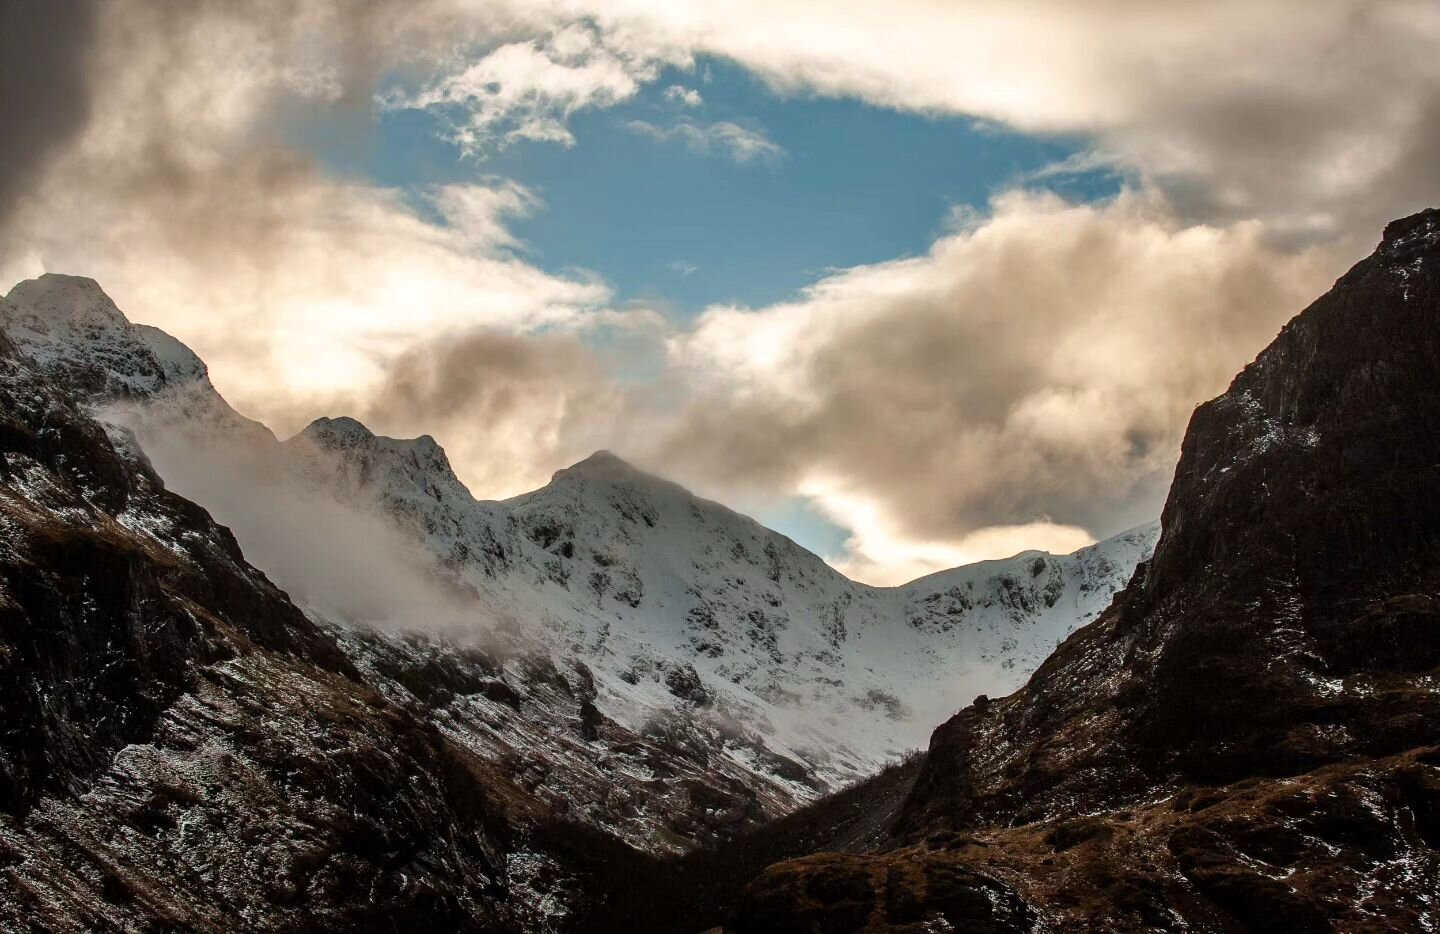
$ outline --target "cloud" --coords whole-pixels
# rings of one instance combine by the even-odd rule
[[[578,110],[626,101],[670,64],[688,67],[707,56],[726,59],[758,75],[780,94],[847,97],[898,110],[972,118],[1029,133],[1082,135],[1121,170],[1162,192],[1183,221],[1221,225],[1260,218],[1271,241],[1294,245],[1346,237],[1356,246],[1387,220],[1440,199],[1440,179],[1431,169],[1440,148],[1440,8],[1428,0],[1222,0],[1204,5],[1111,0],[1080,4],[1052,0],[999,0],[962,4],[899,0],[880,9],[859,0],[737,0],[722,7],[696,0],[540,0],[469,6],[455,1],[449,8],[457,19],[484,15],[526,35],[505,44],[452,41],[453,53],[432,57],[438,76],[411,102],[462,114],[450,129],[457,142],[471,149],[518,138],[572,142],[565,120]],[[699,125],[684,123],[652,132],[705,151],[748,152],[751,160],[777,154]],[[672,84],[666,96],[687,104],[693,91]]]
[[[642,83],[655,80],[659,62],[649,58],[619,54],[602,46],[592,31],[580,26],[570,26],[544,39],[508,43],[436,81],[414,95],[394,90],[380,99],[389,108],[432,109],[457,113],[447,134],[466,154],[481,154],[488,148],[525,140],[554,142],[570,147],[575,141],[566,124],[568,118],[581,109],[613,106],[634,96]]]
[[[626,129],[660,143],[679,141],[695,154],[724,156],[741,165],[756,163],[773,165],[785,157],[786,150],[761,132],[749,129],[727,121],[702,124],[687,120],[680,121],[668,127],[663,127],[641,120],[632,120],[625,123]]]
[[[1020,0],[951,4],[902,0],[879,7],[861,0],[739,0],[721,7],[698,0],[609,0],[580,7],[610,42],[651,54],[722,57],[759,75],[782,93],[851,97],[894,109],[979,118],[1025,132],[1084,134],[1161,188],[1184,220],[1217,224],[1260,218],[1274,237],[1296,242],[1347,236],[1366,238],[1386,220],[1440,199],[1440,177],[1432,171],[1440,141],[1440,8],[1428,0],[1225,0],[1199,5],[1176,2]]]
[[[97,276],[132,316],[175,332],[211,363],[216,383],[243,410],[287,433],[320,412],[356,412],[396,434],[436,433],[481,496],[510,492],[594,447],[616,447],[716,495],[756,490],[804,495],[853,531],[844,566],[877,580],[1024,543],[1056,548],[1154,516],[1186,417],[1338,271],[1337,255],[1359,256],[1385,220],[1440,199],[1440,9],[1427,0],[1223,0],[1208,4],[1023,0],[972,3],[740,0],[721,7],[696,0],[254,0],[127,0],[66,6],[16,0],[0,8],[0,79],[6,133],[0,136],[0,278],[15,280],[48,268]],[[320,109],[368,124],[375,103],[423,108],[461,148],[477,153],[527,139],[569,144],[575,114],[624,103],[678,65],[705,77],[707,55],[747,68],[781,94],[847,97],[909,112],[963,117],[1027,132],[1075,134],[1092,154],[1057,164],[1036,177],[1110,168],[1136,188],[1111,204],[1077,205],[1034,194],[1004,194],[985,213],[960,216],[925,255],[830,273],[792,300],[762,308],[710,308],[695,326],[672,324],[658,362],[662,322],[644,309],[613,310],[611,290],[593,273],[549,273],[511,232],[515,220],[544,207],[536,193],[501,178],[406,192],[329,172],[295,149],[283,129]],[[653,139],[754,165],[785,157],[775,141],[735,123],[634,124]]]
[[[266,447],[208,435],[199,440],[188,425],[164,424],[115,407],[103,416],[135,430],[146,453],[168,488],[202,505],[242,541],[247,561],[260,568],[303,607],[330,619],[473,634],[476,626],[496,622],[482,612],[474,595],[435,573],[432,555],[379,511],[363,502],[347,503],[305,481],[295,466],[294,452],[272,442]],[[313,457],[329,457],[315,448]]]
[[[407,15],[386,21],[384,3],[147,3],[119,1],[102,6],[93,44],[83,55],[94,97],[86,121],[27,183],[27,198],[9,217],[0,240],[0,276],[13,281],[46,270],[80,272],[98,279],[130,315],[180,336],[210,363],[216,384],[238,407],[282,432],[293,431],[333,403],[363,399],[383,385],[393,362],[415,347],[482,328],[513,334],[594,327],[613,319],[608,286],[583,271],[557,275],[540,271],[508,229],[511,221],[544,207],[532,192],[503,178],[403,191],[329,173],[277,137],[272,122],[285,107],[368,105],[375,80],[399,61],[441,61],[452,43],[481,27],[437,2],[395,5]]]
[[[49,212],[35,219],[21,239],[53,270],[83,270],[97,278],[129,313],[185,339],[211,364],[217,385],[243,410],[283,432],[299,427],[317,407],[379,391],[393,363],[415,345],[482,326],[518,334],[545,328],[587,327],[610,299],[609,288],[594,280],[545,274],[516,254],[503,222],[534,207],[534,196],[515,184],[457,185],[434,188],[418,201],[396,190],[336,181],[278,155],[214,176],[200,167],[176,169],[178,183],[112,202],[96,199],[96,188],[83,187],[49,196]]]
[[[1071,204],[1053,196],[1013,192],[997,199],[987,216],[965,215],[924,256],[844,270],[819,281],[793,301],[762,308],[715,307],[670,344],[671,362],[693,388],[694,399],[655,448],[655,459],[710,490],[743,484],[799,492],[854,532],[847,561],[870,579],[892,579],[896,568],[922,569],[1023,541],[1070,550],[1087,533],[1109,534],[1157,514],[1190,409],[1213,394],[1339,270],[1328,252],[1288,253],[1266,246],[1259,223],[1221,228],[1180,224],[1155,197],[1132,192],[1104,204]]]
[[[1086,529],[1041,520],[1018,525],[991,526],[939,539],[918,539],[902,529],[883,499],[875,497],[865,488],[848,488],[842,480],[811,475],[796,492],[812,501],[827,517],[850,532],[841,554],[825,556],[836,568],[849,577],[879,586],[896,586],[932,573],[984,560],[1006,557],[1028,550],[1041,550],[1065,555],[1096,541]]]
[[[692,108],[700,106],[703,102],[701,94],[696,90],[679,85],[670,85],[665,90],[665,98],[670,101],[678,103],[682,106]]]
[[[371,428],[382,433],[412,434],[419,426],[443,439],[448,455],[467,484],[484,496],[502,497],[532,490],[549,480],[550,473],[603,447],[614,425],[624,421],[628,397],[611,370],[614,354],[603,357],[573,334],[556,333],[521,335],[483,329],[413,349],[393,361],[382,386],[357,401],[351,409]],[[624,322],[641,341],[658,322],[635,317]]]
[[[5,121],[0,136],[0,225],[54,152],[83,128],[90,110],[90,91],[84,54],[95,30],[96,3],[80,2],[62,5],[40,0],[13,0],[0,6],[0,113]]]

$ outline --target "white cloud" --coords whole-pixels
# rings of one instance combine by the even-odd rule
[[[716,306],[670,343],[671,361],[693,392],[691,404],[656,441],[654,459],[713,493],[740,486],[786,490],[806,496],[854,534],[840,564],[871,580],[889,581],[958,560],[1033,547],[1067,550],[1157,515],[1191,407],[1212,395],[1340,270],[1331,251],[1283,252],[1265,245],[1259,223],[1220,228],[1179,223],[1154,197],[1131,192],[1105,204],[1074,204],[1049,196],[1013,192],[997,199],[988,217],[966,215],[923,256],[843,270],[818,281],[795,300],[757,309]]]
[[[678,140],[692,152],[703,155],[720,155],[742,165],[756,163],[773,165],[785,157],[786,150],[763,133],[726,121],[704,124],[683,120],[665,128],[639,119],[624,124],[631,131],[661,143]]]
[[[1088,134],[1132,170],[1157,182],[1186,219],[1222,223],[1261,217],[1274,235],[1293,239],[1367,235],[1385,221],[1440,198],[1440,177],[1432,171],[1440,146],[1440,8],[1430,0],[1225,0],[1203,4],[1133,0],[994,0],[966,3],[900,0],[880,6],[861,0],[741,0],[721,6],[701,0],[613,0],[557,3],[544,6],[556,17],[586,15],[611,44],[644,56],[721,56],[761,76],[780,92],[853,97],[894,109],[975,117],[1025,131]]]
[[[546,141],[571,146],[575,141],[565,122],[581,109],[611,107],[634,96],[642,83],[654,80],[658,69],[657,61],[617,53],[601,45],[589,29],[572,25],[545,39],[507,43],[411,95],[397,90],[381,97],[384,107],[459,111],[448,134],[466,153],[471,155],[521,140]]]
[[[700,106],[703,102],[703,98],[697,90],[679,85],[669,85],[665,91],[665,98],[670,101],[678,103],[683,106],[691,108]]]
[[[815,476],[802,481],[797,492],[809,499],[822,513],[849,532],[842,554],[825,556],[830,563],[847,576],[878,586],[896,586],[932,573],[980,561],[1008,557],[1027,550],[1041,550],[1064,555],[1093,543],[1096,539],[1085,529],[1040,521],[1017,525],[989,526],[940,540],[917,539],[900,527],[887,504],[861,490],[850,490],[837,480]]]

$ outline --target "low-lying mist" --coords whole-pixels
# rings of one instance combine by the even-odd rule
[[[435,572],[433,557],[377,510],[353,501],[342,502],[303,475],[289,442],[238,440],[210,433],[191,424],[148,418],[140,410],[115,408],[104,413],[107,418],[134,431],[147,458],[170,490],[199,504],[233,532],[247,560],[262,571],[304,608],[326,619],[366,625],[421,629],[459,635],[486,625],[487,620],[473,592]]]
[[[235,431],[233,425],[212,425],[203,418],[177,418],[168,406],[114,406],[101,413],[106,420],[130,429],[166,487],[204,507],[234,534],[247,560],[268,575],[314,618],[363,627],[430,634],[465,641],[479,640],[521,651],[537,649],[546,640],[516,624],[516,608],[506,601],[516,594],[480,592],[443,569],[435,553],[363,490],[344,492],[333,484],[341,456],[301,435],[282,443],[264,431]],[[1024,673],[977,653],[957,658],[945,677],[922,685],[888,684],[896,711],[887,725],[892,739],[907,748],[924,746],[933,728],[980,694],[1003,696],[1018,687]],[[811,734],[820,715],[797,698],[795,705],[782,703],[756,716],[770,719],[796,737]],[[684,610],[678,610],[672,625],[685,626]]]

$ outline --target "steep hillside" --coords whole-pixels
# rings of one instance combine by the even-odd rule
[[[408,927],[479,931],[605,929],[603,904],[619,873],[643,871],[645,859],[617,842],[565,823],[502,766],[453,741],[357,668],[337,643],[244,560],[233,538],[200,508],[166,491],[127,435],[88,418],[0,335],[0,799],[0,926],[7,930],[391,930]],[[477,652],[474,666],[500,668]]]
[[[876,855],[827,855],[776,865],[754,884],[728,927],[735,932],[831,930],[1116,931],[1421,931],[1440,922],[1440,753],[1435,728],[1440,714],[1440,383],[1440,212],[1429,211],[1388,226],[1381,246],[1293,321],[1221,397],[1198,408],[1189,426],[1156,553],[1106,613],[1068,639],[1019,692],[999,700],[979,700],[938,728],[890,839]]]

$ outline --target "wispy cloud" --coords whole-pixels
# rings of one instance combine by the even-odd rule
[[[691,262],[680,260],[676,260],[667,264],[667,268],[681,278],[685,278],[699,270],[699,266]]]
[[[683,106],[692,108],[700,106],[703,102],[703,98],[697,90],[679,85],[672,85],[667,87],[664,93],[667,100],[678,103]]]
[[[631,120],[624,125],[631,131],[660,143],[679,142],[696,154],[723,156],[741,165],[756,164],[775,165],[787,155],[786,150],[763,133],[726,121],[705,124],[684,120],[667,127],[641,120]]]
[[[1125,171],[1126,162],[1119,154],[1092,149],[1077,152],[1061,160],[1049,163],[1023,176],[1021,181],[1037,181],[1078,176],[1097,172],[1120,173]]]

